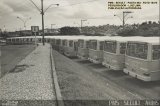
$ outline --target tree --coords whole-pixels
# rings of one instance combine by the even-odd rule
[[[79,35],[80,34],[80,30],[76,27],[64,27],[60,28],[60,34],[65,35]]]
[[[120,36],[136,36],[137,34],[137,29],[123,29],[123,30],[118,32],[117,34]]]

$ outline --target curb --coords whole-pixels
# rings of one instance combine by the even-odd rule
[[[51,73],[53,81],[55,91],[56,97],[57,106],[64,106],[64,104],[61,93],[60,88],[58,82],[56,71],[53,57],[52,51],[52,47],[50,44],[50,53],[51,67]]]

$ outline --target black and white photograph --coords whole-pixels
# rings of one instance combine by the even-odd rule
[[[160,106],[160,0],[0,0],[0,106]]]

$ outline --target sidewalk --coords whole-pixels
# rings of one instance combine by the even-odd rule
[[[2,78],[0,80],[0,100],[56,100],[54,88],[52,81],[51,74],[50,53],[50,45],[46,43],[45,46],[42,46],[41,44],[30,54],[23,60],[18,64],[14,70],[6,75]]]

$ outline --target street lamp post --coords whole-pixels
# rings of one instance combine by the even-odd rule
[[[43,39],[42,37],[43,41],[42,39],[43,43],[43,45],[45,45],[44,38],[44,14],[52,5],[56,5],[59,6],[59,4],[52,4],[48,6],[44,11],[43,6],[43,0],[41,0],[41,9],[42,21],[42,33]]]
[[[30,16],[29,18],[25,20],[20,17],[17,16],[17,19],[21,20],[23,22],[24,26],[24,30],[26,30],[26,26],[27,20],[28,22],[31,18]]]
[[[82,20],[81,21],[81,31],[82,33],[83,22],[88,20],[84,19]]]
[[[34,0],[30,0],[31,2],[37,9],[40,13],[42,18],[42,39],[43,45],[45,45],[44,38],[44,15],[47,10],[53,5],[55,5],[59,6],[59,4],[53,4],[49,5],[44,11],[43,1],[45,0],[41,0],[41,9],[39,9],[39,7],[32,1]]]
[[[43,38],[42,42],[43,40],[43,45],[45,45],[44,38],[44,14],[52,5],[56,5],[59,6],[59,4],[52,4],[48,6],[44,11],[43,6],[43,0],[41,0],[41,9],[42,21],[42,37],[43,35],[42,40]]]
[[[126,18],[129,13],[133,13],[130,11],[123,11],[123,17],[121,19],[121,17],[117,15],[113,15],[116,16],[122,21],[123,28],[124,30],[125,23],[129,18],[133,18],[134,17],[130,17]]]
[[[51,33],[52,31],[53,26],[52,28],[52,26],[57,24],[51,24]]]
[[[159,45],[160,43],[160,0],[159,1]],[[159,60],[159,68],[160,66],[160,58]]]

